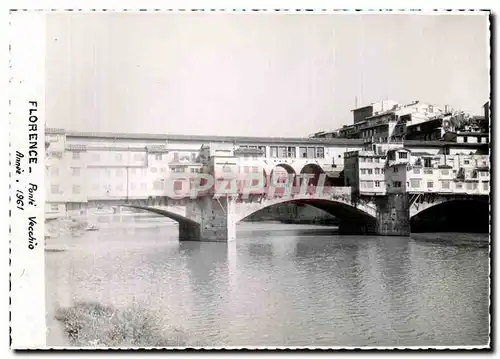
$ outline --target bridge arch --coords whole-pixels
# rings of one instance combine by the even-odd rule
[[[313,198],[306,196],[300,197],[298,196],[294,198],[275,198],[267,200],[263,202],[247,203],[236,203],[235,221],[238,222],[260,211],[275,205],[288,203],[293,204],[306,204],[324,211],[334,216],[340,220],[347,220],[351,222],[375,224],[376,218],[376,208],[363,204],[351,204],[348,199],[327,199]]]
[[[443,231],[450,232],[489,232],[489,225],[490,217],[488,196],[456,196],[452,197],[437,198],[433,201],[427,201],[411,204],[410,211],[410,223],[412,232],[439,232]]]
[[[315,177],[308,180],[308,185],[312,184],[313,185],[317,185],[321,174],[325,174],[325,172],[322,167],[315,163],[308,163],[301,168],[300,174],[313,174],[314,176]],[[300,178],[300,184],[302,184],[304,180],[304,179]]]
[[[197,225],[199,223],[185,216],[185,213],[181,213],[181,211],[176,211],[169,207],[163,208],[145,206],[137,205],[121,205],[124,207],[132,208],[157,214],[168,218],[173,220],[177,222],[181,225]]]
[[[290,164],[284,163],[280,163],[278,164],[277,164],[271,169],[269,177],[266,181],[270,184],[273,178],[273,176],[277,175],[280,176],[280,173],[285,174],[282,172],[286,172],[286,176],[288,176],[292,175],[294,179],[295,179],[297,175],[295,170]],[[279,177],[277,181],[280,181]]]

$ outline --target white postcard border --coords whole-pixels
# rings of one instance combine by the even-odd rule
[[[21,12],[15,11],[10,14],[10,71],[9,75],[10,127],[10,233],[11,292],[10,297],[12,349],[42,348],[46,346],[45,293],[44,213],[45,195],[44,177],[45,173],[44,105],[45,101],[45,14],[41,12]]]
[[[45,173],[44,125],[45,121],[45,11],[30,11],[17,11],[10,14],[10,37],[9,42],[12,46],[10,51],[9,96],[10,125],[9,132],[10,162],[10,227],[11,291],[10,297],[12,349],[46,348],[45,289],[44,219],[45,187],[44,179]],[[29,163],[29,133],[38,135],[37,164]],[[37,245],[32,251],[29,247],[28,218],[33,216],[37,218],[32,235],[36,240]],[[37,131],[29,131],[29,109],[34,108],[30,101],[36,101]],[[37,207],[28,205],[28,189],[30,182],[38,187],[34,195]],[[16,150],[25,155],[21,160],[21,167],[25,171],[20,175],[16,174],[15,159]],[[17,209],[16,192],[19,188],[24,194],[24,211]],[[33,172],[27,171],[30,166]],[[430,15],[423,11],[422,15]],[[446,348],[432,347],[438,349]]]

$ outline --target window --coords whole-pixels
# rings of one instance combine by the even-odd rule
[[[397,188],[401,188],[402,186],[402,182],[400,181],[395,181],[394,183],[394,187]]]
[[[151,167],[150,170],[151,173],[156,173],[157,172],[157,168],[155,167]]]
[[[165,167],[161,167],[163,168],[160,168],[160,170],[162,173],[166,172],[166,168]]]
[[[381,174],[385,174],[385,168],[381,168]]]
[[[314,158],[315,156],[315,148],[313,147],[308,147],[307,150],[307,158]]]
[[[144,156],[143,158],[143,154],[139,153],[135,153],[137,154],[134,154],[133,158],[135,159],[133,160],[139,161],[143,160]]]
[[[121,153],[117,153],[115,156],[115,160],[120,162],[121,160],[122,162],[122,155]]]
[[[399,169],[398,167],[394,167],[393,170],[394,173],[398,173]]]
[[[365,162],[365,158],[363,157],[358,158],[360,159],[360,162]]]
[[[262,151],[262,155],[260,156],[265,157],[266,157],[266,146],[258,146],[258,149]]]
[[[449,175],[449,169],[442,169],[441,172],[442,175]]]
[[[182,190],[182,181],[174,181],[174,191],[178,191]]]
[[[122,169],[117,169],[116,172],[116,176],[121,177],[122,175]]]
[[[366,160],[366,162],[371,163],[373,162],[373,159],[371,157],[367,157]]]
[[[360,169],[360,173],[362,174],[366,174],[366,169]]]
[[[51,204],[50,206],[50,210],[53,211],[57,211],[55,212],[59,211],[59,205],[57,204]]]
[[[468,142],[468,137],[466,136],[463,137],[463,142],[466,143]]]
[[[380,162],[380,158],[376,157],[375,156],[374,161],[375,163],[379,163]]]
[[[74,167],[75,168],[71,168],[72,172],[72,176],[80,176],[80,168]]]
[[[116,187],[117,191],[123,191],[124,187],[123,184],[118,184]]]
[[[299,147],[299,157],[302,158],[307,158],[307,148],[305,147]]]
[[[324,148],[322,147],[318,147],[316,150],[316,157],[319,158],[324,158]]]
[[[278,152],[278,157],[283,158],[287,157],[287,147],[281,146],[280,145]]]
[[[56,167],[52,167],[51,170],[51,175],[55,177],[59,175],[59,169]]]
[[[405,159],[409,158],[406,156],[408,155],[407,152],[399,152],[399,159]]]
[[[458,182],[455,184],[455,188],[458,189],[462,189],[463,188],[463,184]]]
[[[380,186],[380,181],[375,181],[375,187],[379,188]]]
[[[373,188],[373,181],[360,181],[360,187],[363,188]]]
[[[72,193],[75,194],[80,194],[80,186],[78,185],[73,185],[72,188]]]
[[[296,148],[294,147],[288,147],[287,150],[287,157],[291,158],[295,158],[296,156]]]
[[[419,179],[410,179],[410,184],[412,188],[419,188],[421,183],[421,180]]]
[[[183,167],[175,167],[173,170],[174,173],[183,173],[185,172],[185,168]]]
[[[57,185],[51,185],[51,193],[54,194],[59,194],[59,186]]]
[[[377,175],[380,174],[380,168],[375,168],[374,171],[376,172],[373,172]]]
[[[93,153],[91,157],[92,161],[99,161],[100,159],[100,154],[98,153]]]
[[[424,158],[424,167],[428,168],[432,167],[431,158]]]
[[[160,160],[161,162],[162,158],[162,154],[156,154],[155,156],[155,160]]]
[[[395,160],[395,152],[393,151],[391,151],[387,153],[387,156],[388,160]]]
[[[158,181],[154,181],[153,186],[153,190],[160,190],[162,189],[162,185],[161,181],[157,180]]]
[[[428,189],[429,188],[433,188],[433,181],[428,181],[427,184]]]
[[[432,176],[433,172],[433,169],[431,168],[424,168],[424,174],[431,174]]]
[[[62,159],[62,152],[58,151],[54,151],[52,152],[51,153],[51,157],[53,158]]]
[[[253,167],[252,168],[252,172],[254,173],[258,173],[259,171],[259,167],[255,166]]]
[[[483,182],[483,190],[489,190],[489,182],[487,181],[485,182]]]
[[[470,164],[470,160],[464,160],[464,164],[469,165]]]
[[[222,168],[224,173],[231,173],[232,171],[231,167],[227,165],[224,165]]]
[[[179,160],[179,153],[177,152],[173,152],[173,162],[178,162]]]
[[[441,184],[443,189],[450,189],[450,182],[449,180],[445,180],[441,182],[443,183]]]
[[[472,189],[474,189],[474,190],[478,188],[478,183],[476,182],[472,182]]]
[[[418,168],[413,168],[413,173],[416,174],[420,174],[420,169]]]
[[[73,160],[77,160],[80,159],[80,152],[73,152],[72,155]]]
[[[272,146],[271,147],[271,157],[278,157],[278,147]]]
[[[367,174],[373,174],[373,169],[367,169]]]

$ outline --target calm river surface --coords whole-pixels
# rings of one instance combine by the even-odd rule
[[[335,234],[330,227],[261,223],[242,223],[238,226],[237,241],[229,244],[218,243],[178,242],[177,225],[167,220],[141,218],[134,223],[111,223],[94,232],[87,232],[82,236],[47,240],[47,247],[65,248],[64,252],[46,252],[47,318],[49,328],[56,326],[53,316],[55,307],[68,306],[77,301],[94,301],[119,307],[139,303],[162,314],[166,323],[177,326],[211,346],[372,346],[487,345],[489,332],[489,259],[487,235],[465,234],[414,235],[410,238],[395,237],[343,236]],[[48,334],[48,345],[63,345],[55,330]]]

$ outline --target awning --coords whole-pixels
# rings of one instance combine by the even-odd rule
[[[340,178],[341,176],[342,171],[325,171],[325,175],[326,173],[327,177],[332,178]]]

